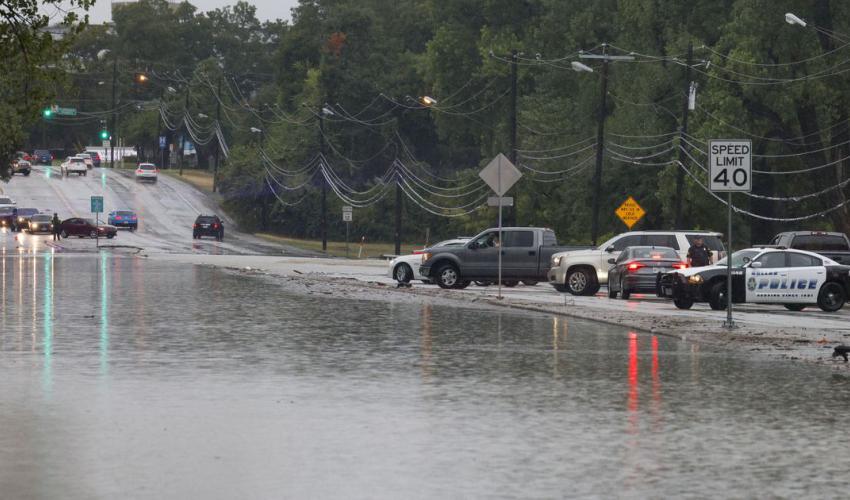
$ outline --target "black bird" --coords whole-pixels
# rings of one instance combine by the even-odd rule
[[[839,357],[843,357],[844,361],[848,363],[848,353],[850,353],[850,346],[840,345],[835,347],[832,356],[834,358]]]

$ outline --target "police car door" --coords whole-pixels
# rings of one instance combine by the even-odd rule
[[[788,268],[788,293],[786,302],[793,303],[802,303],[812,304],[816,303],[820,286],[825,282],[826,272],[822,259],[802,253],[791,251],[787,251],[786,263]]]
[[[770,251],[759,254],[746,269],[746,303],[771,303],[794,302],[784,297],[788,287],[788,269],[785,262],[785,252],[779,251]]]

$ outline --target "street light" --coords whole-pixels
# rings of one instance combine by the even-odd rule
[[[793,25],[798,25],[803,27],[807,27],[807,23],[799,17],[792,13],[785,13],[785,20],[788,24]]]
[[[198,113],[197,116],[199,118],[205,119],[209,118],[209,116],[203,113]]]
[[[429,96],[425,95],[426,96],[421,96],[419,99],[420,104],[427,107],[437,105],[438,101],[435,99]]]
[[[262,129],[261,129],[254,127],[250,127],[250,131],[253,133],[262,133]]]
[[[582,63],[577,61],[573,61],[572,63],[571,61],[571,67],[574,71],[579,72],[586,72],[593,73],[594,71],[592,68]]]

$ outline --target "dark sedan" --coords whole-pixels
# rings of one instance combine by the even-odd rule
[[[28,233],[34,234],[42,232],[51,233],[53,229],[52,216],[48,214],[36,214],[31,217],[28,222]]]
[[[16,227],[17,210],[13,207],[7,206],[5,207],[0,207],[0,228],[6,228],[13,231]]]
[[[664,247],[636,246],[624,249],[617,259],[609,259],[608,263],[613,265],[608,272],[608,298],[616,298],[619,293],[623,299],[629,299],[632,292],[656,294],[657,280],[660,275],[674,270],[687,268],[688,264],[682,261],[675,249]]]
[[[61,222],[60,227],[60,235],[64,238],[71,236],[94,238],[100,236],[100,237],[113,238],[117,233],[117,228],[113,226],[104,224],[96,226],[93,220],[84,218],[71,218]]]

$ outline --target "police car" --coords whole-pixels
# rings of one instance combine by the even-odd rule
[[[811,252],[778,248],[750,248],[736,252],[732,256],[732,295],[734,303],[779,304],[792,311],[798,311],[815,304],[824,311],[833,312],[842,308],[850,293],[850,266],[843,266],[830,259]],[[674,304],[681,309],[688,309],[696,302],[708,302],[712,309],[719,310],[726,308],[727,268],[726,258],[713,265],[679,270],[665,274],[660,278],[657,291],[659,296],[673,299]]]

